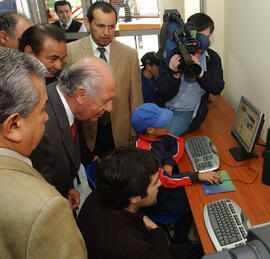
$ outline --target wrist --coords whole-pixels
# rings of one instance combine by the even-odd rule
[[[204,73],[204,71],[202,70],[198,77],[200,79],[203,77]]]

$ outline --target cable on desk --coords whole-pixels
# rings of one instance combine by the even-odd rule
[[[220,161],[224,163],[226,165],[233,168],[246,166],[249,162],[249,158],[247,161],[240,165],[232,165],[228,163],[220,158]]]
[[[240,165],[231,165],[224,161],[225,160],[220,159],[220,161],[226,164],[227,166],[232,167],[234,168],[239,167],[247,166],[248,169],[256,173],[256,175],[254,179],[250,182],[247,182],[239,179],[233,178],[229,179],[225,179],[222,181],[227,181],[231,180],[238,181],[245,184],[252,184],[257,180],[259,173],[260,172],[250,167],[249,163],[250,159],[247,159],[247,161]]]

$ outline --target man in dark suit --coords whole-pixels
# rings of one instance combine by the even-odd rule
[[[49,119],[45,126],[45,131],[43,139],[37,148],[32,152],[31,157],[34,168],[38,169],[47,181],[56,187],[56,188],[64,197],[68,198],[70,205],[73,211],[79,204],[80,200],[80,194],[73,188],[73,181],[77,175],[81,161],[79,137],[78,131],[76,128],[77,121],[96,121],[106,111],[110,112],[112,109],[112,100],[115,96],[116,92],[116,80],[109,66],[103,61],[97,58],[91,57],[87,57],[79,60],[64,70],[59,77],[58,82],[47,86],[48,102],[46,110],[49,116]]]
[[[54,4],[54,8],[56,13],[59,18],[59,21],[54,22],[53,24],[57,25],[58,27],[62,29],[66,32],[87,32],[85,25],[71,18],[72,14],[71,12],[72,10],[70,3],[67,1],[56,1]]]

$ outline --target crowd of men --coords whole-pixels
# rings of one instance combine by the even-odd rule
[[[0,193],[0,202],[2,209],[0,216],[0,258],[88,258],[157,258],[199,258],[202,254],[200,246],[187,243],[174,246],[169,245],[162,230],[148,217],[141,212],[144,208],[153,206],[156,202],[160,181],[159,169],[162,165],[155,153],[130,147],[137,134],[130,121],[133,111],[143,103],[141,77],[151,79],[153,75],[158,76],[158,59],[153,63],[149,61],[154,54],[147,55],[142,61],[144,68],[140,71],[137,51],[115,40],[114,35],[118,18],[117,11],[108,3],[99,1],[91,5],[88,10],[85,24],[91,34],[83,38],[67,44],[65,32],[76,31],[86,31],[84,25],[71,19],[71,4],[66,1],[57,1],[54,8],[60,20],[52,24],[33,24],[29,19],[19,13],[6,13],[0,16]],[[75,210],[80,205],[80,194],[74,187],[73,181],[76,177],[79,182],[78,171],[81,163],[85,165],[95,160],[99,161],[97,173],[97,189],[88,198],[78,218],[79,231]],[[205,180],[216,182],[215,174]],[[150,94],[155,93],[155,87]]]

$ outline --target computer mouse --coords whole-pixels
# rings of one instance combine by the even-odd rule
[[[206,181],[202,181],[203,184],[208,185],[212,185],[210,182]],[[222,180],[218,180],[218,184],[222,184],[223,181]],[[215,183],[214,182],[214,184],[215,184]]]

